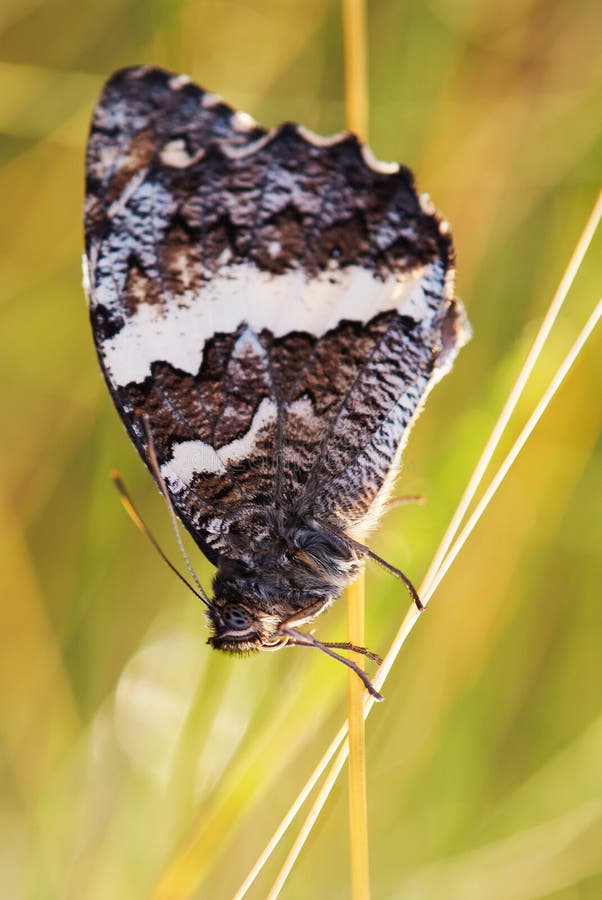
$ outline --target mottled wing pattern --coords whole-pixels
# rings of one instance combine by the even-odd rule
[[[86,249],[91,318],[100,361],[114,401],[142,457],[149,462],[137,409],[146,413],[160,466],[178,514],[212,560],[219,556],[226,521],[241,507],[276,507],[349,528],[361,526],[382,497],[408,429],[431,385],[447,370],[466,335],[460,306],[453,298],[452,245],[447,225],[417,193],[407,169],[375,163],[353,135],[322,139],[290,123],[268,133],[186,79],[150,67],[120,71],[108,82],[94,114],[87,155]]]

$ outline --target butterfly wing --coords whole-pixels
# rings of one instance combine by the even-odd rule
[[[223,521],[239,506],[276,507],[351,526],[362,524],[383,493],[405,435],[431,385],[448,368],[466,335],[459,304],[453,300],[452,246],[447,225],[415,191],[411,174],[405,169],[375,163],[353,135],[322,139],[291,123],[268,133],[186,79],[150,67],[117,72],[106,86],[94,114],[87,154],[86,248],[90,311],[97,352],[114,402],[143,459],[150,462],[138,410],[147,418],[159,464],[177,513],[213,562],[222,550]]]

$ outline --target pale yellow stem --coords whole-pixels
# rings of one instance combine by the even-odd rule
[[[349,812],[351,877],[353,900],[369,900],[370,894],[366,780],[366,757],[364,708],[365,688],[355,674],[350,671],[348,680]],[[345,73],[345,98],[346,128],[366,140],[368,126],[368,96],[366,22],[365,0],[343,0],[343,26]],[[348,636],[351,643],[364,647],[364,608],[365,590],[364,573],[347,591]]]
[[[364,709],[365,689],[359,678],[351,671],[348,678],[349,766],[349,812],[352,895],[355,900],[364,900],[370,896],[367,809],[365,729]],[[347,591],[348,632],[350,642],[360,646],[364,646],[364,615],[365,583],[363,574]]]
[[[347,129],[366,140],[368,132],[368,85],[367,62],[367,32],[365,0],[343,0],[343,25],[345,88],[345,120]]]

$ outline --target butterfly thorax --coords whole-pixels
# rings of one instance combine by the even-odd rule
[[[310,621],[332,603],[360,572],[362,560],[353,544],[344,534],[314,520],[288,517],[279,511],[245,510],[244,523],[230,523],[229,537],[230,551],[220,556],[216,575],[213,582],[213,601],[207,613],[214,633],[209,641],[214,647],[232,652],[246,652],[267,647],[277,638],[279,628],[286,623],[300,625]]]

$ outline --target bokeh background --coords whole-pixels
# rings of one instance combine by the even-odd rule
[[[9,898],[231,898],[345,715],[346,672],[319,654],[291,651],[239,661],[209,651],[202,612],[126,518],[108,478],[117,466],[164,547],[177,557],[164,506],[120,426],[97,369],[81,286],[83,155],[90,110],[105,78],[117,67],[151,61],[186,73],[269,126],[290,118],[327,134],[341,129],[344,117],[340,10],[338,0],[242,0],[238,2],[3,0],[0,10],[0,366],[2,413],[0,696],[0,895]],[[366,729],[373,888],[375,898],[593,900],[602,896],[602,784],[601,421],[602,341],[597,332],[405,648]],[[538,326],[598,192],[602,155],[602,30],[598,0],[380,0],[369,4],[370,142],[378,157],[406,162],[453,225],[458,259],[458,292],[466,302],[476,337],[435,392],[408,445],[399,493],[426,495],[427,505],[390,512],[372,545],[419,582]],[[348,897],[347,788],[342,778],[283,892],[286,898]],[[509,445],[600,293],[602,239],[597,236],[504,444]],[[368,572],[367,640],[383,653],[407,608],[407,597],[385,573]],[[264,898],[290,843],[286,838],[249,896]],[[320,637],[340,640],[346,628],[342,603],[319,623]],[[195,552],[194,563],[207,586],[211,567]]]

